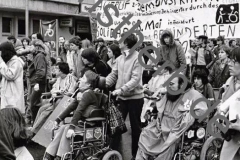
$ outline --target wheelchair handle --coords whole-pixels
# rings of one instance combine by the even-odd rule
[[[53,141],[55,133],[54,134],[55,130],[58,130],[59,129],[59,125],[57,128],[53,128],[52,131],[52,136],[51,140]]]

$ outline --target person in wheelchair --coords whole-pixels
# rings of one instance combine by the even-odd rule
[[[37,114],[36,119],[31,130],[34,133],[32,134],[36,134],[45,122],[48,117],[52,113],[55,108],[59,103],[64,95],[69,95],[73,94],[76,88],[76,82],[77,78],[71,74],[70,73],[68,64],[64,62],[58,62],[56,68],[56,74],[57,80],[54,84],[50,94],[51,94],[51,98],[49,99],[48,103],[44,104],[39,110]]]
[[[53,160],[55,156],[57,159],[61,159],[63,155],[71,150],[70,145],[71,138],[75,131],[83,131],[83,128],[78,127],[78,121],[80,120],[84,121],[87,117],[88,118],[90,113],[93,109],[100,108],[99,99],[94,91],[96,85],[99,77],[97,74],[90,70],[89,70],[84,73],[84,77],[80,78],[79,89],[82,94],[81,99],[78,104],[76,109],[75,105],[71,105],[55,119],[55,126],[59,126],[59,123],[65,119],[71,112],[75,110],[75,111],[70,124],[64,125],[63,125],[58,129],[56,134],[53,140],[46,149],[46,154],[45,152],[44,160]]]
[[[190,82],[184,82],[189,84],[187,86],[183,92],[177,95],[172,95],[167,92],[160,101],[156,103],[158,112],[158,116],[156,120],[152,122],[142,130],[139,140],[138,146],[139,146],[136,158],[136,160],[146,160],[150,158],[157,160],[171,160],[175,152],[177,146],[182,136],[187,129],[193,124],[195,120],[192,116],[190,112],[190,108],[192,103],[198,99],[204,97],[193,88]],[[169,86],[172,91],[176,91],[180,90],[183,86],[184,81],[180,77],[175,77],[170,81]],[[198,116],[203,115],[207,109],[207,103],[202,101],[197,104],[194,108],[195,114]]]
[[[145,117],[148,110],[152,111],[155,105],[156,100],[160,99],[161,95],[166,93],[166,88],[162,86],[170,76],[170,74],[172,71],[171,67],[167,67],[161,71],[160,74],[155,77],[152,77],[148,83],[143,86],[145,98],[144,99],[144,103],[141,115],[141,122],[144,123],[146,122],[146,118]],[[155,71],[165,63],[165,61],[162,61],[158,63],[158,67],[154,67],[154,69]]]

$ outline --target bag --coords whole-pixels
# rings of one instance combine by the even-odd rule
[[[52,131],[54,127],[54,122],[56,118],[57,117],[72,103],[76,100],[73,97],[75,94],[71,97],[69,97],[65,95],[58,104],[54,110],[51,114],[47,119],[46,121],[37,133],[33,138],[32,141],[33,141],[45,147],[46,147],[51,143],[52,135]]]
[[[126,132],[127,132],[127,128],[121,113],[114,104],[115,103],[111,103],[108,109],[109,122],[110,134],[111,136],[120,135]]]

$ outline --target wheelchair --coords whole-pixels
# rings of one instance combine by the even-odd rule
[[[76,131],[72,137],[71,136],[70,148],[71,146],[71,151],[64,154],[62,158],[62,160],[108,160],[122,160],[122,158],[121,154],[117,151],[111,149],[110,146],[110,136],[108,136],[108,126],[109,121],[107,108],[110,106],[108,102],[108,96],[102,93],[97,93],[95,94],[102,95],[100,106],[102,106],[102,108],[98,109],[92,109],[88,118],[87,118],[83,121],[78,121],[78,126],[84,130],[80,131]],[[54,138],[54,130],[56,130],[57,129],[53,129],[52,134],[52,138]]]
[[[220,153],[222,148],[223,142],[223,138],[219,138],[211,136],[207,133],[207,124],[208,120],[212,118],[215,114],[216,110],[214,110],[209,116],[206,120],[200,123],[196,120],[195,121],[193,125],[182,135],[180,142],[177,148],[177,152],[175,154],[173,158],[173,160],[219,160],[220,158]],[[218,99],[221,99],[224,90],[220,88],[218,93],[214,94],[217,95]]]
[[[209,119],[214,116],[214,115],[216,111],[215,109],[204,122],[203,120],[200,124],[196,119],[192,126],[185,132],[183,134],[178,142],[177,148],[172,160],[219,160],[222,147],[223,143],[223,139],[211,136],[207,133],[207,123]],[[147,112],[148,116],[148,121],[150,122],[157,117],[157,110],[155,109],[154,108],[152,112]],[[218,99],[221,99],[222,93],[223,93],[222,89],[220,89]],[[150,157],[150,159],[154,159],[154,157]]]

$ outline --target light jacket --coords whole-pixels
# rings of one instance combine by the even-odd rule
[[[73,57],[74,69],[74,74],[78,79],[81,78],[82,74],[81,76],[82,71],[85,67],[83,62],[82,59],[82,55],[81,57],[82,51],[85,49],[81,49],[76,52],[78,53],[73,53]]]
[[[122,89],[123,93],[123,94],[119,96],[119,98],[124,100],[131,99],[138,99],[143,98],[144,94],[143,93],[142,80],[143,68],[140,64],[138,60],[138,55],[140,54],[136,51],[127,55],[124,53],[116,59],[116,65],[112,68],[112,72],[106,77],[106,85],[109,87],[113,86],[116,82],[116,89]]]
[[[65,77],[64,81],[64,85],[62,87],[60,84],[61,79],[60,77],[56,79],[58,80],[54,83],[52,90],[51,91],[51,93],[53,93],[58,91],[62,91],[61,90],[65,93],[70,92],[70,93],[74,93],[76,84],[77,78],[71,74],[69,74]]]
[[[11,105],[17,108],[23,113],[25,113],[24,93],[23,78],[23,69],[24,63],[22,59],[16,56],[13,56],[7,63],[3,62],[0,65],[0,72],[2,76],[1,87],[1,108],[5,108],[6,106]]]

